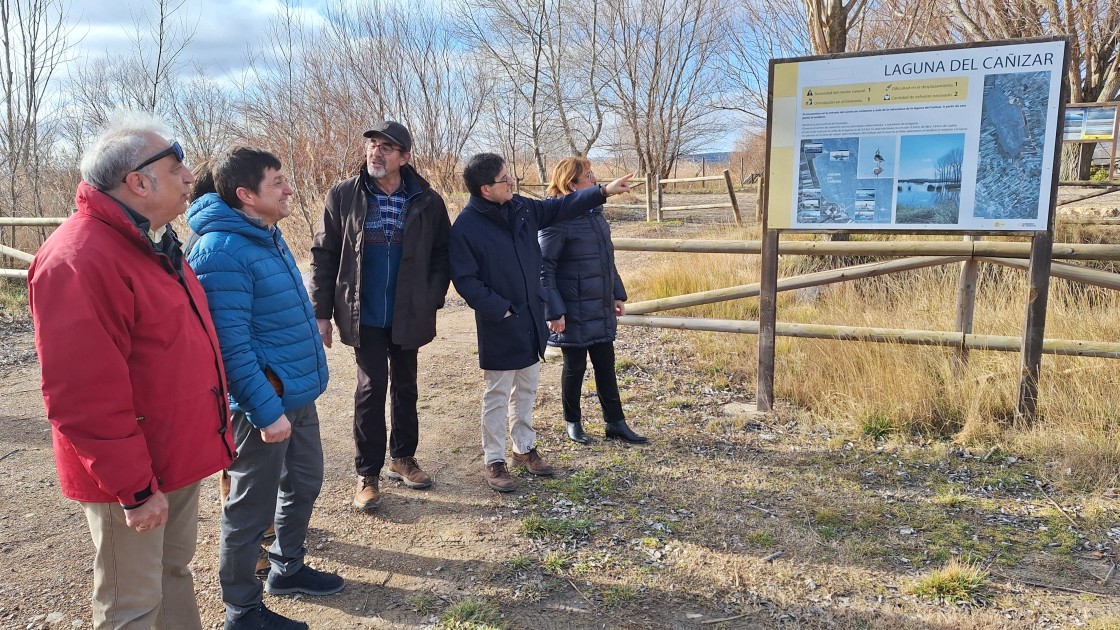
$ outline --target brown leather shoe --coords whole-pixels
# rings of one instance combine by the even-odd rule
[[[530,473],[540,476],[550,476],[554,474],[554,468],[543,460],[538,453],[535,447],[524,454],[513,453],[513,459],[521,466],[527,469]]]
[[[505,461],[500,461],[486,465],[486,481],[491,489],[501,492],[510,492],[516,489],[517,483],[508,472]]]
[[[415,489],[425,488],[429,487],[432,483],[431,477],[420,468],[414,457],[391,458],[386,474],[389,478],[401,480],[407,487]]]
[[[363,511],[371,511],[377,508],[381,502],[381,494],[378,488],[378,476],[365,476],[360,478],[357,491],[353,503],[354,507]]]

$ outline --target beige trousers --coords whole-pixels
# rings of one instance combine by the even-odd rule
[[[534,405],[541,367],[541,363],[537,361],[534,365],[518,370],[501,371],[495,370],[484,370],[484,389],[481,421],[482,443],[485,464],[505,461],[507,424],[514,452],[521,454],[533,449],[536,435],[532,422],[532,410]]]
[[[93,625],[96,630],[108,629],[135,630],[154,628],[165,630],[201,630],[202,626],[195,596],[193,579],[189,566],[196,549],[199,482],[166,494],[169,506],[167,524],[155,530],[141,533],[127,526],[123,509],[116,503],[81,503],[95,547],[94,568],[94,586],[92,600]]]

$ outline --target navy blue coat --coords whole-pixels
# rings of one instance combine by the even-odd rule
[[[605,198],[596,185],[559,198],[541,201],[515,195],[511,201],[501,206],[472,195],[451,228],[450,253],[452,281],[457,291],[475,311],[480,367],[486,370],[518,370],[533,365],[543,356],[547,338],[543,290],[540,286],[541,252],[537,238],[538,230],[574,218],[603,203]],[[507,311],[513,314],[504,318]]]
[[[565,330],[561,333],[551,333],[548,344],[563,347],[583,347],[615,341],[617,320],[614,310],[614,300],[626,301],[627,297],[622,281],[616,270],[610,227],[603,214],[600,206],[570,221],[542,230],[538,235],[543,257],[541,283],[547,297],[546,320],[553,320],[565,316]]]

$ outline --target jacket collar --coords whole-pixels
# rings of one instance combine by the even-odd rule
[[[176,234],[169,224],[158,242],[154,242],[149,239],[150,220],[113,197],[95,188],[84,181],[80,181],[75,197],[75,207],[79,213],[84,213],[106,224],[139,247],[156,255],[165,255],[177,273],[182,273],[182,253],[181,244]]]
[[[256,241],[269,244],[279,235],[279,227],[269,226],[262,221],[228,205],[217,193],[207,193],[194,201],[188,209],[186,215],[188,224],[194,232],[200,235],[212,232],[225,232],[236,233]]]
[[[406,164],[401,168],[402,185],[404,189],[406,197],[410,200],[417,195],[431,188],[430,183],[419,174],[411,164]],[[358,171],[358,183],[362,190],[368,192],[373,186],[373,180],[369,175],[364,160],[359,167]],[[391,194],[397,191],[381,191],[387,194]]]

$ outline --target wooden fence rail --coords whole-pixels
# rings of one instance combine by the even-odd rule
[[[65,221],[66,217],[30,217],[26,218],[16,217],[0,217],[0,227],[15,227],[26,226],[33,227],[56,226]],[[30,264],[34,259],[34,254],[22,251],[8,246],[0,245],[0,258],[7,257]],[[9,268],[0,268],[0,278],[26,278],[28,270]]]
[[[1015,258],[1029,259],[1031,244],[1027,242],[971,241],[780,241],[779,253],[785,255],[846,256],[969,256]],[[761,241],[733,241],[631,238],[614,238],[615,250],[628,251],[752,254],[760,254],[762,249]],[[1096,244],[1054,243],[1053,258],[1071,260],[1120,261],[1120,244]]]
[[[646,221],[663,222],[663,212],[701,210],[726,209],[732,210],[732,217],[737,225],[742,226],[741,213],[729,170],[724,170],[721,175],[678,178],[658,179],[650,173],[640,178],[631,179],[630,186],[632,190],[645,186],[645,195]],[[670,184],[708,181],[719,181],[725,184],[728,196],[728,202],[670,206],[663,205],[663,192],[666,185]],[[528,183],[518,182],[518,193],[540,199],[543,194],[523,189],[528,188],[534,189],[548,187],[546,183]],[[607,207],[631,209],[642,209],[640,204],[603,204]]]
[[[955,332],[827,325],[777,322],[776,335],[787,337],[952,347],[994,351],[1021,352],[1021,337],[971,334]],[[625,315],[618,318],[619,324],[626,325],[700,331],[759,334],[759,321],[728,320],[690,317],[660,317],[633,315]],[[1047,354],[1102,358],[1120,358],[1120,343],[1076,340],[1046,339],[1043,344],[1043,352]]]

